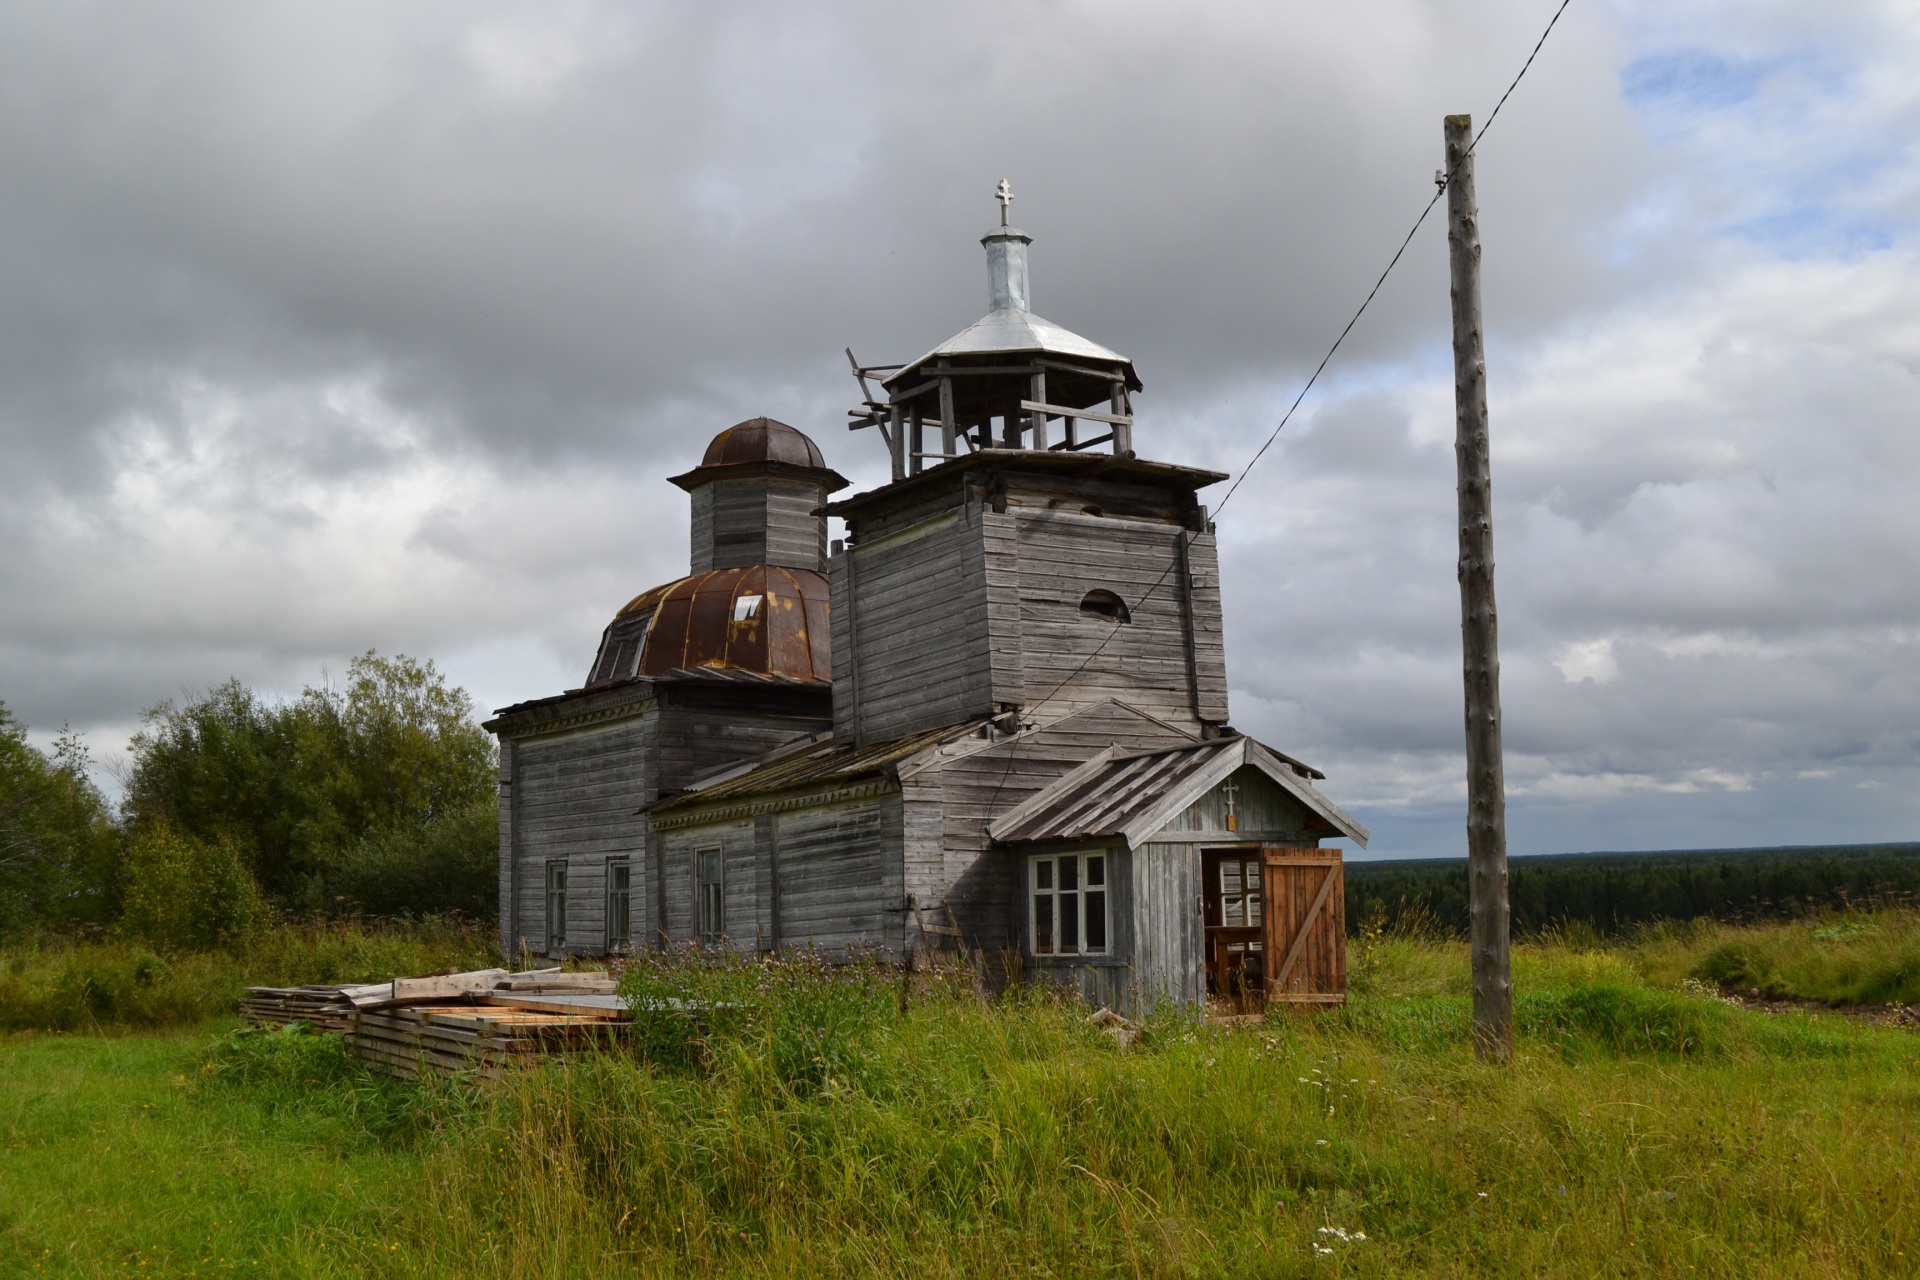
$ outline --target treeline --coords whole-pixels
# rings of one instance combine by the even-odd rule
[[[1523,934],[1580,922],[1608,936],[1652,921],[1708,918],[1729,921],[1795,918],[1823,910],[1879,901],[1920,899],[1920,844],[1515,857],[1509,863],[1509,891],[1514,931]],[[1462,858],[1348,863],[1345,888],[1349,931],[1373,924],[1426,924],[1464,935],[1469,917],[1466,865]]]
[[[234,679],[194,698],[153,707],[132,741],[124,795],[116,811],[91,780],[85,749],[69,734],[44,753],[27,741],[24,727],[0,704],[0,930],[113,928],[171,948],[215,947],[280,920],[357,914],[490,916],[496,909],[497,775],[494,743],[476,722],[471,701],[428,662],[369,653],[353,660],[340,687],[309,687],[290,701],[265,700]]]

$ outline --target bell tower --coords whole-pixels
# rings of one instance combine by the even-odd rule
[[[854,366],[864,403],[850,413],[852,429],[875,428],[890,452],[892,482],[827,508],[846,521],[847,541],[830,560],[836,736],[865,744],[975,719],[994,718],[1005,724],[1045,722],[1114,698],[1205,737],[1228,720],[1219,584],[1213,527],[1197,494],[1226,475],[1135,456],[1133,398],[1142,385],[1128,358],[1033,314],[1027,254],[1033,238],[1009,225],[1011,191],[1000,183],[1001,225],[985,235],[990,312],[916,361],[900,366]]]

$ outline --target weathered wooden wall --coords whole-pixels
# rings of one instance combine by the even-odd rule
[[[1135,945],[1130,956],[1134,983],[1131,1004],[1143,1010],[1163,1001],[1194,1008],[1204,1003],[1203,925],[1200,845],[1189,843],[1147,843],[1137,848],[1131,861],[1133,893],[1136,908],[1134,922]]]
[[[825,562],[826,520],[812,513],[826,501],[826,489],[822,482],[779,476],[744,476],[711,480],[691,491],[691,572],[698,573],[717,568],[747,567],[764,564],[820,570]]]
[[[1044,700],[1056,713],[1119,697],[1158,716],[1184,721],[1226,722],[1227,696],[1214,536],[1171,526],[1061,510],[1018,514],[1018,585],[1025,688],[1030,709]],[[1082,600],[1097,588],[1112,592],[1126,602],[1132,617],[1125,623],[1081,611]]]
[[[1223,835],[1234,841],[1254,840],[1267,843],[1310,844],[1317,842],[1306,833],[1312,829],[1313,817],[1300,801],[1267,778],[1259,769],[1249,766],[1236,770],[1229,780],[1234,784],[1233,806],[1237,820],[1235,828],[1229,832],[1227,793],[1224,784],[1214,787],[1169,822],[1155,838],[1164,840],[1173,833]]]
[[[1186,744],[1194,739],[1117,702],[1109,701],[1008,740],[962,740],[901,775],[907,838],[905,863],[910,879],[906,888],[921,904],[929,923],[943,923],[950,909],[968,947],[988,951],[1021,946],[1024,884],[1011,854],[993,847],[987,833],[988,823],[1112,744],[1137,750]],[[940,946],[942,939],[915,939],[910,933],[909,941],[926,948]]]
[[[1016,706],[1047,720],[1118,696],[1163,718],[1190,724],[1226,722],[1228,712],[1218,570],[1213,535],[1188,513],[1180,524],[1164,493],[1120,489],[1111,499],[1131,516],[1013,485],[993,497],[956,479],[952,489],[902,500],[920,519],[863,518],[861,538],[831,559],[836,735],[864,744],[988,716]],[[1088,593],[1102,588],[1124,599],[1132,616],[1126,623],[1080,609]]]
[[[993,714],[996,701],[1018,701],[996,696],[983,536],[977,506],[939,515],[884,538],[849,548],[830,559],[836,736],[863,745]]]
[[[904,895],[900,858],[900,800],[896,793],[843,800],[823,796],[821,803],[664,828],[658,835],[665,886],[665,929],[673,942],[697,937],[694,897],[697,852],[718,846],[723,850],[725,922],[729,943],[744,949],[815,947],[837,954],[860,942],[900,949]]]
[[[503,930],[512,952],[523,944],[535,954],[545,954],[545,870],[548,860],[564,860],[568,866],[567,950],[572,953],[595,953],[605,948],[605,869],[608,858],[625,856],[633,863],[637,880],[645,878],[646,824],[635,812],[654,785],[655,712],[650,700],[627,717],[514,741],[511,754],[514,764],[511,845],[517,902],[511,908],[512,931]],[[644,915],[642,899],[633,905],[636,929]]]
[[[634,940],[657,936],[666,886],[661,877],[658,845],[640,808],[707,771],[758,756],[797,737],[826,728],[824,691],[755,691],[663,684],[621,710],[618,718],[550,728],[534,725],[502,735],[502,940],[510,954],[524,943],[537,955],[545,952],[545,868],[549,859],[568,862],[567,952],[592,955],[626,940],[605,936],[607,859],[624,856],[631,862],[630,923]],[[808,702],[819,706],[815,715],[800,712]]]

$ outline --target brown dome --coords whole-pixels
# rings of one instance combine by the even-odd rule
[[[819,573],[799,568],[757,566],[706,571],[651,590],[629,602],[609,625],[589,683],[639,676],[659,676],[682,670],[732,670],[791,680],[827,683],[831,681],[827,579]]]
[[[702,467],[728,466],[772,462],[798,467],[825,470],[826,466],[822,452],[808,436],[787,424],[763,416],[746,420],[722,431],[710,443],[701,462]]]

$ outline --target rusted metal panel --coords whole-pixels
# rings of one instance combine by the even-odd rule
[[[825,576],[805,569],[756,566],[719,570],[693,575],[638,597],[615,620],[608,636],[618,637],[630,618],[648,617],[643,647],[633,674],[652,678],[690,670],[728,670],[823,684],[831,681],[830,629],[827,623],[829,589]],[[594,674],[607,678],[621,678],[619,671],[606,675],[607,662],[597,662]]]

